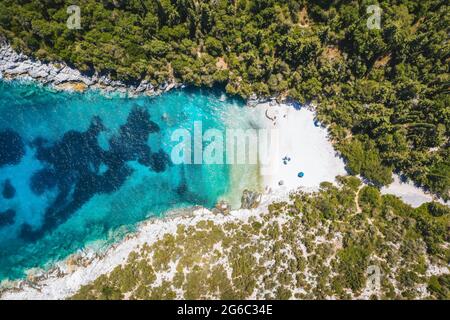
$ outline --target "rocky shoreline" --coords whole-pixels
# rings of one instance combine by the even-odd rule
[[[47,63],[15,51],[8,42],[0,37],[0,79],[10,80],[34,81],[58,90],[77,92],[83,92],[87,90],[97,90],[106,94],[119,93],[131,97],[143,95],[150,96],[155,96],[176,88],[185,87],[185,84],[179,83],[174,79],[168,79],[165,83],[155,86],[147,80],[142,80],[139,85],[127,84],[104,75],[95,74],[91,76],[86,75],[62,62],[55,62]],[[246,104],[249,107],[255,107],[260,104],[265,103],[278,104],[282,103],[299,104],[286,96],[260,97],[254,94],[247,99]],[[302,106],[313,111],[316,107],[314,103],[308,103]]]
[[[139,85],[130,85],[119,81],[113,80],[106,76],[102,76],[95,74],[92,76],[83,75],[80,71],[70,67],[64,63],[45,63],[39,60],[33,59],[22,53],[17,53],[7,42],[0,42],[0,79],[13,79],[29,81],[34,80],[58,90],[76,91],[81,92],[89,89],[96,90],[109,94],[115,92],[131,96],[140,95],[154,96],[178,87],[182,86],[173,79],[159,86],[155,86],[146,80],[141,81]]]

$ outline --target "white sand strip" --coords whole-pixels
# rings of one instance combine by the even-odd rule
[[[446,203],[441,199],[436,199],[436,197],[426,192],[422,189],[415,186],[411,181],[405,182],[401,181],[398,175],[394,175],[394,182],[388,186],[381,189],[381,194],[392,194],[397,196],[405,202],[413,207],[418,207],[424,203],[433,201],[437,201],[448,206],[450,205],[450,203]]]
[[[266,103],[258,105],[255,109],[261,119],[264,126],[280,129],[280,142],[278,151],[270,154],[272,174],[263,176],[263,183],[270,193],[263,196],[263,201],[257,209],[249,210],[234,210],[229,215],[215,214],[205,209],[196,210],[191,216],[169,216],[163,219],[152,219],[142,223],[137,232],[127,237],[122,241],[108,249],[106,253],[98,256],[93,246],[77,254],[82,256],[86,263],[79,266],[74,266],[69,263],[70,258],[60,262],[50,271],[41,275],[40,280],[32,283],[25,281],[20,281],[8,284],[12,288],[5,291],[0,297],[2,299],[64,299],[76,293],[81,286],[91,282],[101,275],[112,271],[116,266],[124,263],[130,253],[145,243],[150,245],[167,233],[175,233],[178,225],[193,226],[201,220],[213,220],[218,224],[239,220],[245,221],[252,216],[257,216],[262,212],[266,210],[268,205],[274,201],[285,200],[288,196],[289,191],[302,187],[306,190],[316,190],[323,181],[334,181],[336,175],[345,175],[344,163],[336,154],[331,144],[328,140],[326,129],[314,126],[314,113],[304,108],[296,110],[291,106]],[[414,206],[432,200],[431,196],[426,195],[423,191],[409,184],[401,184],[397,177],[396,182],[381,191],[385,193],[393,193]],[[282,162],[285,157],[291,158],[286,165]],[[297,177],[300,171],[305,173],[302,178]],[[280,187],[279,181],[284,181]]]

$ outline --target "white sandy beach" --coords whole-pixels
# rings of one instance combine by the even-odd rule
[[[190,215],[168,217],[163,219],[153,219],[142,223],[137,232],[127,237],[122,241],[108,249],[105,254],[97,255],[94,248],[88,248],[81,252],[75,253],[85,262],[74,266],[70,258],[59,263],[37,281],[32,283],[24,281],[2,284],[11,287],[1,295],[1,299],[63,299],[72,295],[82,286],[92,281],[101,275],[110,272],[117,266],[125,262],[129,254],[145,243],[153,243],[167,233],[175,233],[178,225],[194,225],[201,220],[213,220],[218,224],[233,220],[246,221],[249,217],[258,215],[265,210],[271,202],[287,198],[289,191],[302,187],[306,190],[316,190],[323,181],[334,182],[336,175],[345,175],[344,163],[336,154],[327,137],[327,129],[314,126],[314,112],[307,109],[296,110],[291,106],[282,104],[264,103],[255,107],[255,111],[259,114],[265,126],[278,129],[280,134],[280,142],[278,151],[270,154],[271,174],[262,176],[262,183],[266,191],[258,208],[251,210],[233,210],[229,215],[215,214],[205,209],[199,209]],[[383,189],[383,193],[393,193],[400,196],[409,203],[415,206],[432,199],[419,189],[407,184],[400,184],[398,179],[390,186]],[[286,164],[282,163],[285,157],[291,158]],[[304,173],[304,177],[297,177],[300,171]]]
[[[334,182],[336,175],[346,175],[344,163],[338,155],[329,141],[326,128],[316,127],[314,123],[315,117],[314,112],[304,107],[298,110],[291,106],[284,104],[266,103],[258,106],[264,114],[265,126],[279,130],[279,146],[270,153],[270,161],[271,169],[266,171],[270,174],[262,173],[264,186],[268,190],[282,190],[286,192],[301,187],[310,190],[317,190],[321,182],[325,181]],[[303,178],[297,175],[303,171]]]

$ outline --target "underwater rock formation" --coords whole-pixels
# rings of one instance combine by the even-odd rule
[[[7,165],[11,165],[18,164],[24,155],[25,153],[25,147],[22,139],[19,134],[12,130],[8,129],[0,132],[0,167]]]
[[[28,223],[23,225],[21,231],[21,238],[31,241],[35,241],[47,231],[66,221],[71,215],[96,194],[110,193],[119,189],[133,170],[126,162],[135,161],[156,172],[165,171],[170,162],[169,156],[162,150],[153,153],[147,142],[150,135],[160,130],[157,124],[150,120],[150,115],[147,110],[135,107],[128,116],[127,121],[109,141],[109,150],[102,149],[98,143],[98,137],[100,133],[107,130],[99,117],[94,117],[87,131],[81,132],[72,130],[65,133],[62,139],[47,147],[42,139],[33,142],[37,149],[36,156],[46,167],[33,174],[30,183],[31,189],[36,195],[40,195],[49,190],[55,188],[58,192],[55,199],[45,212],[43,225],[35,231]]]
[[[6,226],[13,224],[15,219],[16,212],[13,209],[9,209],[3,212],[0,212],[0,228]]]

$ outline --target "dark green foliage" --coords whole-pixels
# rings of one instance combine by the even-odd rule
[[[430,277],[428,284],[428,288],[437,299],[446,300],[450,300],[450,277],[449,273],[444,275],[438,276],[434,276]]]
[[[368,186],[369,187],[365,187],[360,191],[359,196],[359,200],[360,206],[364,207],[373,208],[379,208],[382,202],[381,195],[378,189]]]
[[[392,182],[392,172],[390,168],[383,165],[378,151],[372,142],[367,142],[364,144],[358,140],[356,140],[343,144],[340,149],[347,161],[347,168],[351,174],[361,174],[371,183],[377,186],[381,186],[389,184]]]
[[[349,246],[338,253],[340,261],[338,268],[344,287],[352,289],[354,291],[358,291],[362,289],[365,285],[366,277],[365,273],[366,271],[368,259],[370,252],[366,249],[360,246]]]
[[[432,202],[425,204],[429,213],[434,217],[440,217],[446,215],[450,215],[450,209],[449,207],[437,202]]]
[[[417,229],[422,235],[427,245],[427,250],[432,253],[440,255],[444,257],[446,254],[444,247],[444,242],[449,241],[450,239],[450,212],[449,208],[437,203],[427,203],[416,209],[414,215],[417,222]]]

